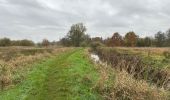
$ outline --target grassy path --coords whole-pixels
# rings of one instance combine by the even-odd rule
[[[40,64],[35,65],[36,69],[32,71],[27,80],[22,84],[16,88],[6,92],[2,94],[0,94],[0,99],[3,100],[99,100],[100,96],[94,91],[91,89],[96,83],[98,79],[98,74],[97,72],[85,54],[83,49],[77,49],[70,51],[60,54],[59,55]]]

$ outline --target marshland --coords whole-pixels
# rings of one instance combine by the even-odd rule
[[[0,73],[0,100],[170,100],[170,33],[169,6],[170,2],[167,0],[145,0],[129,0],[128,2],[125,0],[85,0],[87,1],[79,0],[0,0]]]
[[[170,48],[167,46],[161,47],[157,47],[157,42],[156,38],[150,40],[156,43],[151,44],[147,47],[139,47],[138,42],[143,38],[136,38],[134,32],[128,32],[124,39],[120,34],[121,41],[116,39],[118,33],[114,33],[111,38],[103,39],[98,37],[92,38],[86,34],[82,33],[82,41],[78,35],[77,39],[73,38],[68,38],[68,36],[73,37],[77,36],[76,30],[81,29],[83,30],[85,27],[82,23],[78,23],[73,25],[69,32],[64,38],[59,41],[55,42],[51,42],[46,39],[39,43],[35,43],[30,40],[17,40],[20,42],[17,42],[8,38],[2,38],[0,41],[1,46],[0,51],[0,79],[1,85],[0,98],[6,100],[19,100],[17,99],[26,100],[44,100],[48,99],[57,100],[75,99],[100,100],[154,100],[168,100],[170,97]],[[128,38],[127,34],[134,35],[134,42]],[[168,45],[168,40],[164,41],[164,45]],[[130,41],[130,46],[129,44],[126,40]]]

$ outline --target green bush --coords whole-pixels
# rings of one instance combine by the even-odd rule
[[[11,42],[12,41],[8,38],[3,38],[1,39],[0,40],[0,46],[10,46]]]
[[[96,51],[98,47],[103,47],[105,45],[100,42],[92,42],[90,46],[91,46],[92,50]]]
[[[84,41],[85,42],[83,42],[79,45],[82,47],[87,47],[88,45],[88,43]]]

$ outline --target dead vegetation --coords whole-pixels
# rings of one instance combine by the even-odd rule
[[[141,80],[139,79],[143,79],[149,82],[149,83],[153,83],[157,85],[158,87],[162,87],[168,90],[170,89],[169,85],[170,83],[170,70],[165,68],[159,67],[161,68],[155,68],[154,66],[150,65],[144,63],[142,58],[137,55],[124,54],[120,53],[113,49],[109,49],[101,48],[97,50],[97,53],[102,61],[106,62],[112,66],[112,68],[114,68],[121,71],[124,70],[128,73],[132,75],[135,78]]]
[[[121,71],[113,69],[112,67],[105,63],[101,64],[96,64],[96,67],[100,74],[100,78],[98,82],[94,87],[93,89],[96,91],[97,91],[103,96],[104,100],[169,100],[169,95],[167,91],[163,89],[159,88],[156,87],[158,86],[148,84],[145,80],[138,80],[134,79],[134,77],[123,70]]]
[[[11,84],[12,82],[11,70],[10,69],[4,62],[0,62],[0,82],[1,90],[5,89],[3,88]]]
[[[167,92],[163,89],[158,89],[156,86],[152,85],[150,86],[146,81],[142,80],[136,80],[132,78],[134,77],[130,75],[125,71],[121,71],[123,72],[118,72],[117,75],[114,87],[113,97],[118,100],[168,100],[169,96],[168,98],[168,92]]]
[[[60,48],[54,49],[56,48],[51,49],[37,48],[30,48],[8,47],[9,48],[5,47],[7,48],[0,48],[0,82],[1,90],[3,90],[7,88],[8,87],[12,86],[21,82],[24,80],[27,74],[32,67],[31,65],[36,62],[52,56],[58,54],[59,52],[63,52],[67,50],[67,48]]]
[[[148,65],[144,63],[142,58],[138,55],[133,55],[125,53],[121,53],[115,49],[102,48],[98,48],[96,51],[102,61],[103,62],[107,62],[101,64],[97,63],[97,67],[100,73],[100,79],[96,85],[94,89],[98,91],[103,96],[105,100],[169,100],[170,96],[170,94],[168,90],[170,89],[170,74],[169,69],[165,68],[155,68],[154,66]]]

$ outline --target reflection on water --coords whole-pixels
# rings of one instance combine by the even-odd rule
[[[91,58],[96,62],[99,62],[100,61],[99,56],[95,54],[91,54]]]

